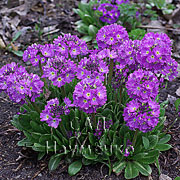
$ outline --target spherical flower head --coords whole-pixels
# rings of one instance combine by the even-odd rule
[[[138,41],[127,40],[123,42],[123,44],[119,47],[118,51],[118,55],[117,62],[118,62],[122,65],[126,65],[124,66],[129,65],[136,64],[137,62],[137,55]]]
[[[43,56],[43,57],[47,58],[51,58],[54,57],[55,49],[54,45],[50,44],[45,44],[45,45],[40,48],[42,49],[40,49]]]
[[[66,84],[64,83],[70,83],[75,77],[76,68],[76,64],[72,61],[68,59],[67,59],[63,56],[56,56],[56,58],[50,58],[47,63],[43,68],[43,78],[47,78],[52,81],[54,86],[60,87],[64,85]]]
[[[116,0],[116,3],[120,5],[121,4],[125,3],[125,4],[129,3],[129,0]]]
[[[40,50],[42,45],[37,44],[33,44],[30,46],[28,46],[27,50],[24,51],[23,58],[24,62],[30,61],[33,66],[38,66],[40,58],[40,56],[38,56],[41,50]]]
[[[171,53],[172,47],[172,43],[170,39],[166,34],[160,33],[154,33],[150,32],[152,33],[147,33],[143,39],[141,40],[141,44],[138,49],[137,56],[137,60],[141,67],[151,71],[157,74],[161,74],[169,76],[168,68],[168,64],[171,64],[171,57],[172,51]]]
[[[118,10],[118,6],[107,3],[103,3],[102,5],[101,3],[97,9],[98,11],[102,12],[102,17],[101,15],[100,20],[103,22],[107,22],[105,23],[111,24],[115,23],[118,19],[120,15],[120,11]]]
[[[171,81],[175,79],[178,75],[178,65],[177,61],[171,58],[166,62],[168,63],[164,64],[164,69],[162,69],[161,73],[165,76],[163,77],[167,77],[168,80]]]
[[[157,126],[160,112],[160,106],[157,102],[150,100],[148,102],[144,103],[141,102],[136,99],[129,102],[124,110],[123,116],[127,126],[132,130],[134,130],[138,129],[143,132],[146,133],[144,132],[152,131],[155,126]]]
[[[65,115],[69,114],[70,110],[69,111],[69,107],[72,107],[71,100],[70,102],[69,98],[65,98],[64,101],[65,105],[63,106],[59,104],[59,100],[56,98],[54,99],[52,99],[48,101],[46,106],[45,107],[45,108],[40,115],[41,121],[46,121],[50,127],[57,128],[59,124],[59,122],[63,119],[61,119],[63,115]]]
[[[77,70],[77,72],[76,74],[78,79],[87,79],[85,78],[92,79],[96,79],[98,81],[103,82],[104,80],[104,75],[108,73],[108,67],[104,61],[97,58],[97,55],[95,58],[94,55],[90,55],[89,58],[86,58],[86,57],[82,59],[81,60],[79,63]]]
[[[54,45],[55,45],[57,50],[61,55],[66,57],[67,58],[71,58],[69,57],[76,58],[77,56],[78,55],[86,55],[88,53],[88,49],[85,41],[84,41],[80,39],[75,35],[67,34],[62,35],[64,36],[59,36],[58,38],[53,41]]]
[[[149,99],[151,99],[155,100],[156,97],[158,93],[159,87],[159,82],[157,78],[151,71],[147,71],[140,69],[136,71],[129,75],[128,80],[126,83],[127,92],[130,97],[132,98],[136,98],[142,101],[143,102],[149,101]]]
[[[100,81],[85,79],[84,79],[76,85],[73,95],[73,103],[75,107],[79,107],[82,110],[87,113],[95,113],[98,108],[102,106],[106,103],[107,99],[106,89]]]
[[[25,98],[28,97],[34,102],[36,97],[39,97],[42,92],[42,89],[44,85],[45,84],[41,81],[39,76],[35,74],[30,73],[32,74],[27,73],[26,69],[24,67],[20,66],[19,68],[17,64],[13,62],[13,63],[3,66],[0,70],[0,90],[3,91],[8,94],[8,95],[12,101],[22,104],[25,103]]]
[[[104,48],[114,49],[118,49],[119,47],[123,42],[124,41],[129,39],[127,31],[121,26],[116,24],[112,24],[102,27],[98,32],[96,38],[98,46],[100,50]]]

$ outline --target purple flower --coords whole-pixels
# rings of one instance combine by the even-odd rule
[[[118,19],[120,15],[120,11],[118,10],[118,6],[107,3],[103,3],[105,4],[100,4],[98,8],[96,10],[100,11],[100,13],[101,11],[103,15],[100,18],[100,20],[103,22],[107,22],[105,23],[111,24],[115,23]]]
[[[125,3],[129,3],[129,0],[116,0],[116,3],[120,5],[121,4]]]
[[[47,125],[50,126],[54,128],[57,128],[59,124],[59,123],[62,119],[61,120],[62,116],[62,115],[66,115],[70,113],[69,107],[72,106],[70,101],[69,98],[65,98],[64,100],[65,106],[63,106],[59,104],[59,100],[57,98],[53,99],[52,99],[48,101],[46,106],[45,107],[45,108],[40,115],[41,121],[45,121],[49,124]]]
[[[75,77],[76,65],[73,61],[69,60],[68,60],[63,56],[58,56],[55,58],[49,58],[49,59],[47,63],[43,68],[43,78],[47,78],[52,81],[54,86],[60,87],[64,85],[66,84],[64,83],[70,83]]]
[[[162,33],[154,33],[150,32],[152,33],[147,33],[141,41],[141,43],[139,47],[138,46],[137,56],[137,60],[141,67],[151,71],[155,73],[156,74],[163,74],[163,75],[168,77],[170,81],[171,80],[174,79],[177,75],[177,64],[171,57],[172,51],[171,53],[172,48],[172,44],[171,41],[167,35]]]
[[[42,89],[44,85],[45,84],[41,81],[39,76],[35,74],[28,74],[24,67],[16,65],[16,63],[12,63],[4,66],[0,69],[0,90],[3,91],[8,94],[8,95],[12,101],[22,104],[25,103],[25,99],[26,97],[30,98],[34,103],[36,97],[39,97],[42,92]]]
[[[156,76],[150,71],[145,71],[140,69],[136,71],[129,75],[128,80],[126,83],[127,92],[130,97],[132,98],[136,98],[142,101],[143,102],[149,101],[149,99],[151,99],[155,100],[156,97],[158,93],[159,87],[159,82]]]
[[[100,50],[104,48],[114,49],[114,50],[119,48],[119,47],[123,42],[124,41],[129,39],[127,31],[122,26],[115,24],[111,24],[113,25],[108,25],[101,28],[98,32],[96,38],[98,46]]]
[[[152,130],[156,125],[157,127],[160,111],[160,105],[157,104],[157,102],[150,100],[148,102],[144,103],[141,102],[136,99],[129,102],[124,110],[124,115],[123,113],[124,118],[124,122],[125,120],[127,126],[132,130],[134,130],[138,129],[143,132],[145,132],[152,131]]]
[[[88,53],[88,49],[85,41],[84,41],[80,39],[75,35],[68,34],[64,34],[66,35],[60,36],[52,42],[55,44],[56,48],[56,49],[60,54],[61,55],[66,57],[67,58],[71,58],[69,57],[76,58],[77,56],[78,55],[86,55]]]
[[[53,57],[54,55],[54,49],[55,49],[53,45],[49,44],[47,44],[41,47],[41,52],[44,57],[49,58]]]
[[[100,81],[85,79],[84,79],[76,85],[73,95],[73,103],[75,107],[79,107],[82,110],[87,113],[92,113],[96,112],[96,108],[97,109],[105,104],[107,100],[106,89]]]
[[[106,64],[103,60],[99,60],[98,58],[91,55],[90,54],[89,58],[86,58],[86,57],[82,59],[81,60],[79,63],[77,70],[77,78],[82,80],[83,79],[96,79],[96,80],[101,82],[104,81],[104,75],[108,73],[108,66]]]
[[[100,139],[103,134],[104,131],[110,129],[110,128],[113,124],[112,120],[99,120],[97,125],[97,129],[96,127],[94,135],[99,139]]]

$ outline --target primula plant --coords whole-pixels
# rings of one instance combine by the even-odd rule
[[[120,24],[127,28],[129,32],[130,31],[136,28],[136,26],[140,24],[140,19],[141,17],[139,12],[138,11],[139,8],[137,4],[129,1],[130,0],[92,0],[87,3],[81,2],[79,4],[78,9],[74,9],[74,12],[79,15],[79,16],[81,20],[80,20],[76,22],[77,28],[77,29],[80,33],[84,35],[83,39],[87,42],[95,39],[97,33],[99,29],[106,25],[116,23]]]
[[[146,34],[142,40],[130,40],[127,31],[121,26],[116,24],[113,24],[102,27],[98,32],[96,38],[99,49],[89,50],[85,42],[74,35],[66,34],[55,39],[53,43],[44,45],[34,44],[28,47],[23,56],[25,62],[29,61],[34,66],[38,66],[40,71],[39,75],[28,73],[25,68],[15,63],[7,64],[0,69],[0,90],[6,93],[12,101],[21,104],[20,112],[16,115],[12,121],[13,125],[24,133],[25,138],[17,143],[20,146],[25,146],[31,148],[39,153],[38,160],[42,159],[47,153],[50,157],[49,166],[50,171],[56,169],[63,158],[69,166],[68,171],[70,175],[74,175],[81,169],[82,165],[86,165],[98,163],[104,163],[109,169],[109,173],[114,172],[118,174],[123,172],[126,179],[131,179],[137,177],[140,173],[145,176],[150,175],[152,171],[150,165],[155,163],[160,172],[158,160],[161,151],[165,151],[171,148],[168,142],[171,136],[163,131],[163,124],[165,120],[165,107],[168,102],[159,103],[159,91],[165,81],[174,79],[177,75],[177,62],[171,58],[171,41],[166,34],[150,33]]]

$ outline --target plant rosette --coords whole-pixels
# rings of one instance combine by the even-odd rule
[[[78,14],[81,20],[77,21],[76,24],[76,28],[80,33],[84,35],[82,39],[86,41],[87,42],[92,41],[96,44],[95,38],[98,31],[100,29],[104,26],[110,24],[117,23],[122,25],[128,29],[128,31],[130,31],[140,25],[140,20],[141,16],[139,12],[138,13],[139,6],[135,3],[133,3],[128,0],[119,0],[113,1],[103,0],[97,1],[99,0],[96,0],[92,1],[87,2],[89,3],[81,2],[78,4],[78,8],[72,10],[77,14]]]
[[[131,179],[136,177],[140,174],[148,177],[152,171],[150,165],[155,163],[160,172],[158,159],[161,152],[171,149],[171,145],[167,144],[171,136],[162,130],[165,119],[165,108],[168,102],[159,103],[159,91],[165,81],[174,79],[177,75],[177,62],[171,58],[171,42],[167,34],[149,33],[140,41],[133,41],[129,39],[128,34],[122,26],[115,24],[104,26],[97,34],[97,38],[98,49],[94,50],[88,50],[86,43],[75,36],[69,34],[56,38],[53,44],[40,45],[34,44],[28,47],[23,56],[24,62],[29,61],[34,66],[38,66],[40,71],[40,75],[30,74],[26,71],[24,67],[20,66],[15,63],[7,64],[0,69],[0,90],[6,93],[12,101],[21,104],[20,112],[13,117],[12,124],[27,136],[22,140],[18,142],[18,146],[25,146],[31,148],[35,151],[39,152],[38,158],[39,160],[48,154],[50,157],[48,166],[50,170],[56,170],[62,158],[69,164],[68,171],[71,176],[79,172],[83,165],[95,164],[99,162],[108,166],[109,170],[109,175],[112,171],[119,175],[123,171],[126,179]],[[179,107],[179,100],[175,105]]]

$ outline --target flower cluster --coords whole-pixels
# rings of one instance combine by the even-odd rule
[[[143,103],[139,102],[137,99],[129,102],[124,110],[124,115],[123,113],[124,119],[124,120],[129,128],[132,130],[136,130],[137,129],[145,133],[145,132],[152,131],[152,130],[156,125],[157,127],[160,111],[160,105],[157,104],[157,102],[150,100],[145,103]]]
[[[128,34],[124,27],[121,26],[116,24],[111,24],[113,25],[108,25],[101,28],[98,32],[96,38],[99,49],[107,48],[118,49],[119,47],[123,42],[124,41],[129,39]]]
[[[56,128],[58,127],[59,123],[62,119],[61,118],[62,115],[66,115],[69,114],[70,111],[69,108],[70,107],[72,106],[71,101],[70,102],[69,98],[65,98],[64,100],[65,106],[61,106],[59,103],[59,101],[56,97],[55,99],[52,99],[48,101],[46,106],[45,107],[45,108],[40,115],[41,121],[46,121],[47,124],[48,122],[48,126]]]
[[[173,79],[177,74],[177,69],[176,71],[177,64],[171,57],[171,49],[172,51],[171,44],[172,44],[171,41],[167,35],[162,33],[154,33],[150,32],[152,33],[147,33],[143,39],[141,41],[141,45],[139,46],[139,50],[137,56],[138,61],[141,66],[142,67],[155,73],[157,73],[170,76],[170,79]]]
[[[128,80],[126,83],[127,92],[130,97],[135,99],[135,98],[141,101],[141,102],[145,102],[151,100],[149,99],[155,100],[156,97],[158,93],[159,87],[159,82],[157,78],[151,71],[147,71],[140,69],[136,71],[129,75]]]
[[[105,120],[103,121],[99,121],[97,125],[97,129],[95,129],[95,131],[94,135],[99,139],[100,139],[105,129],[108,130],[113,124],[112,120]]]
[[[101,83],[104,79],[104,75],[108,73],[109,69],[108,71],[108,66],[106,64],[103,60],[99,60],[96,55],[92,55],[88,58],[84,57],[86,58],[81,59],[77,68],[77,72],[76,74],[78,79],[82,79],[81,80],[86,78],[91,79],[96,79],[97,81],[101,81]]]
[[[96,9],[101,12],[102,12],[103,15],[100,18],[101,21],[103,22],[107,22],[108,24],[112,24],[116,22],[118,19],[120,15],[120,11],[118,10],[118,6],[107,3],[103,3],[105,4],[100,4],[98,8]]]
[[[43,68],[43,78],[47,78],[52,81],[54,86],[60,87],[64,85],[66,84],[64,83],[69,83],[75,78],[76,64],[72,61],[67,59],[63,56],[56,56],[56,58],[49,58],[48,62],[47,63]]]
[[[47,61],[47,58],[52,58],[54,55],[55,48],[54,45],[50,44],[43,45],[37,44],[33,44],[30,46],[28,46],[27,50],[24,51],[23,58],[24,62],[30,61],[33,66],[38,66],[39,64],[39,62],[44,63]]]
[[[88,53],[88,49],[85,41],[84,41],[80,39],[75,35],[67,34],[62,35],[64,36],[59,36],[58,38],[53,41],[53,42],[56,46],[56,50],[60,53],[60,55],[67,57],[65,58],[71,58],[69,57],[76,58],[77,56],[78,55],[86,55]]]
[[[97,81],[93,79],[90,79],[86,78],[78,83],[75,88],[73,95],[73,103],[75,107],[79,107],[82,110],[87,113],[95,113],[97,108],[101,107],[102,106],[106,103],[107,99],[106,89],[100,81]]]
[[[126,143],[126,147],[124,152],[124,156],[127,157],[132,153],[134,152],[134,147],[132,146],[132,142],[130,142],[129,138]],[[122,152],[123,154],[123,149]]]
[[[120,4],[127,3],[125,4],[129,3],[129,0],[116,0],[116,3],[120,5]]]
[[[117,62],[119,62],[121,66],[121,70],[122,69],[126,66],[128,65],[137,64],[137,52],[140,42],[139,40],[131,41],[133,40],[127,40],[125,41],[124,41],[122,45],[119,47],[118,51],[118,55]]]
[[[3,66],[0,70],[0,91],[3,91],[8,94],[9,98],[13,101],[17,103],[24,103],[26,98],[30,99],[33,103],[34,102],[36,97],[39,97],[42,92],[42,89],[44,85],[45,84],[41,81],[39,76],[35,74],[30,73],[32,74],[27,73],[26,69],[24,67],[20,66],[19,68],[17,64],[13,62],[13,63]]]

